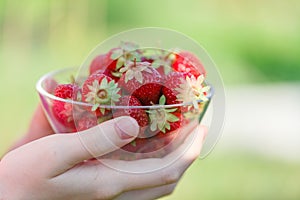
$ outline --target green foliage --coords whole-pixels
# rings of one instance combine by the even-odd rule
[[[297,180],[300,178],[300,163],[292,163],[269,159],[247,153],[239,153],[235,152],[227,153],[216,152],[203,160],[197,160],[186,173],[172,196],[163,198],[161,199],[180,200],[182,199],[193,200],[203,199],[208,200],[224,200],[241,199],[245,200],[262,199],[282,199],[296,200],[300,198],[300,193]]]
[[[300,81],[300,55],[299,57],[300,50],[300,46],[296,46],[288,45],[283,42],[292,42],[290,41],[282,41],[274,43],[269,40],[264,40],[266,41],[260,43],[256,42],[251,43],[246,47],[241,47],[240,53],[241,59],[245,61],[248,65],[253,67],[257,69],[264,77],[264,81]],[[298,43],[299,43],[300,41],[292,41]]]
[[[169,0],[161,1],[157,0],[149,1],[139,1],[135,0],[127,1],[119,1],[114,0],[106,2],[108,6],[107,19],[109,30],[114,33],[129,28],[148,26],[161,26],[174,29],[184,33],[192,37],[206,48],[219,67],[224,77],[225,83],[235,84],[264,82],[271,81],[296,81],[300,80],[300,61],[299,57],[300,27],[299,21],[300,15],[299,3],[295,0],[281,1],[266,0],[262,1],[257,0],[251,1],[235,1],[231,2],[223,1],[203,1],[191,0],[174,2]]]

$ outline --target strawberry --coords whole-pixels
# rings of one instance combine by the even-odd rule
[[[81,131],[86,130],[95,126],[98,124],[97,121],[97,119],[93,112],[88,111],[84,111],[86,112],[80,113],[80,118],[79,116],[77,121],[76,119],[76,127],[77,131]]]
[[[182,84],[178,85],[180,86],[174,89],[178,92],[176,96],[177,100],[178,101],[184,103],[193,103],[193,107],[197,110],[199,109],[199,103],[200,101],[204,102],[208,101],[208,99],[207,95],[210,90],[210,86],[206,85],[204,81],[204,76],[203,74],[197,77],[193,76],[190,76],[192,77],[186,76],[186,77]],[[191,107],[189,105],[188,109]]]
[[[183,118],[180,111],[179,113],[177,108],[157,108],[146,111],[149,115],[150,121],[150,127],[146,131],[145,135],[149,135],[149,138],[136,138],[131,144],[125,145],[122,149],[130,152],[141,153],[147,153],[155,151],[160,149],[171,142],[176,135],[176,130],[181,126]],[[165,105],[166,99],[164,95],[162,95],[159,100],[160,105]]]
[[[104,72],[104,74],[110,77],[117,82],[121,76],[123,74],[119,72],[119,71],[121,67],[123,67],[126,61],[129,60],[136,58],[136,59],[140,59],[140,54],[139,50],[137,50],[138,46],[136,44],[128,42],[121,42],[120,46],[116,48],[111,49],[107,54],[103,54],[96,57],[92,62],[90,66],[90,74],[91,74],[99,70],[105,71]]]
[[[153,60],[152,65],[162,76],[167,75],[172,71],[173,71],[172,67],[172,63],[174,62],[175,57],[174,53],[169,51],[163,50],[158,50],[155,55],[152,56],[154,61]]]
[[[74,129],[75,128],[73,116],[73,107],[72,103],[68,103],[63,101],[55,100],[53,102],[52,110],[55,117],[62,125],[68,128]],[[68,100],[77,100],[77,97],[79,93],[79,88],[77,85],[73,84],[61,84],[56,87],[54,91],[54,95],[57,97]]]
[[[186,73],[178,72],[171,72],[170,74],[164,77],[165,84],[164,85],[162,88],[162,92],[163,94],[166,98],[166,104],[168,105],[182,103],[178,101],[176,96],[178,95],[178,90],[177,92],[176,88],[179,88],[182,83],[183,83],[185,79],[187,74]]]
[[[154,152],[155,156],[159,152],[163,152],[181,140],[175,137],[185,137],[178,129],[191,121],[188,121],[198,116],[203,106],[208,99],[207,94],[210,88],[205,84],[204,79],[206,72],[200,60],[193,54],[187,51],[169,51],[153,49],[147,49],[139,50],[137,45],[127,42],[123,42],[117,47],[112,49],[106,53],[97,56],[91,63],[89,69],[90,73],[89,77],[85,80],[82,86],[82,91],[74,84],[67,84],[56,86],[54,95],[61,98],[75,100],[80,100],[94,106],[82,105],[73,107],[71,103],[55,100],[52,107],[53,113],[59,122],[70,130],[76,130],[80,131],[88,129],[114,117],[125,116],[131,116],[136,120],[140,127],[139,135],[134,141],[121,148],[121,150],[137,153],[147,153]],[[173,105],[186,102],[186,106],[177,107],[164,105]],[[143,106],[153,106],[146,110],[136,107]],[[124,107],[114,109],[114,105]],[[174,141],[172,145],[166,146]],[[139,154],[133,156],[141,156]]]
[[[121,97],[120,92],[120,88],[119,88],[117,83],[109,77],[99,72],[100,73],[95,73],[89,76],[84,83],[82,87],[82,99],[83,101],[88,103],[93,104],[92,111],[96,111],[97,116],[100,117],[109,114],[110,110],[109,108],[105,108],[103,107],[99,108],[99,106],[104,105],[115,105],[115,104],[119,99]]]
[[[99,70],[103,70],[102,71],[107,67],[107,65],[109,62],[107,58],[107,54],[103,54],[99,55],[93,59],[90,65],[89,71],[90,73],[90,75],[94,73]]]
[[[92,60],[94,61],[91,62],[89,70],[90,74],[96,73],[100,71],[111,78],[117,82],[119,78],[115,73],[114,73],[116,69],[117,60],[110,59],[111,55],[116,48],[115,48],[111,50],[106,54],[103,54],[99,55]]]
[[[174,140],[177,137],[179,128],[182,127],[184,118],[180,109],[176,107],[172,108],[160,108],[151,110],[151,109],[148,111],[150,120],[150,131],[155,132],[156,132],[156,134],[153,138],[153,147],[149,146],[148,147],[146,151],[155,151],[160,149],[164,147]],[[160,105],[165,105],[166,103],[166,97],[162,94],[159,101]]]
[[[158,131],[164,133],[169,133],[167,132],[173,131],[180,127],[181,119],[181,114],[180,110],[178,113],[178,108],[166,108],[160,107],[162,108],[157,108],[148,110],[147,113],[149,113],[150,125],[150,130],[153,131]],[[166,103],[166,98],[163,94],[159,100],[159,105],[165,105]]]
[[[118,83],[123,88],[131,95],[135,96],[141,101],[142,105],[150,105],[157,104],[161,93],[162,81],[161,75],[153,68],[152,68],[150,63],[146,62],[137,62],[135,59],[134,62],[127,62],[124,67],[119,70],[123,73]]]
[[[178,121],[170,123],[170,130],[166,130],[165,132],[160,131],[159,129],[155,131],[154,130],[155,134],[153,136],[153,131],[149,130],[147,131],[151,132],[152,136],[148,138],[136,138],[133,143],[129,144],[131,145],[125,146],[124,150],[126,150],[130,152],[141,153],[148,153],[160,150],[173,141],[177,137],[179,128],[182,127],[183,119],[183,115],[179,112],[176,111],[171,114],[178,118]]]
[[[198,116],[202,111],[204,104],[208,100],[207,95],[210,89],[211,88],[204,83],[204,77],[205,76],[201,75],[196,79],[192,74],[191,78],[189,73],[173,72],[165,77],[165,84],[162,90],[163,95],[165,95],[167,100],[166,99],[167,104],[187,103],[187,106],[179,106],[177,111],[183,113],[184,113],[185,118],[191,120]],[[193,106],[189,105],[193,102]]]
[[[186,51],[182,51],[180,52],[175,54],[175,59],[172,65],[173,69],[178,72],[185,72],[190,74],[190,76],[195,76],[196,78],[201,75],[202,75],[206,76],[206,72],[204,67],[200,61],[195,55],[190,52]]]
[[[77,98],[77,94],[79,90],[79,87],[77,85],[73,84],[60,84],[62,85],[57,85],[54,91],[54,95],[61,98],[65,99],[74,100]]]
[[[149,123],[148,116],[145,111],[146,110],[141,109],[131,108],[125,109],[127,108],[123,109],[118,108],[114,114],[114,117],[125,116],[129,116],[133,117],[136,120],[140,127],[144,127],[148,125]],[[132,96],[123,96],[119,99],[121,100],[115,104],[118,106],[142,106],[142,105],[138,99],[136,97]]]
[[[141,58],[141,62],[145,62],[152,63],[154,62],[154,58],[148,57],[144,57],[146,56],[142,57]]]
[[[156,135],[156,139],[157,137],[159,141],[165,145],[168,145],[172,140],[176,138],[178,131],[175,130],[179,129],[183,124],[183,117],[181,112],[177,110],[176,111],[172,113],[178,120],[174,122],[170,123],[170,129],[166,131],[168,132],[166,133],[165,133],[161,131]]]

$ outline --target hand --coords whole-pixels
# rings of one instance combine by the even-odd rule
[[[135,120],[129,117],[121,117],[101,124],[88,130],[80,132],[76,134],[56,134],[44,137],[22,146],[8,153],[0,163],[0,194],[3,199],[46,199],[85,199],[154,199],[168,194],[172,192],[180,178],[193,161],[198,157],[206,130],[204,127],[198,127],[186,140],[178,149],[162,159],[156,159],[152,158],[133,161],[107,160],[117,166],[126,166],[131,169],[139,168],[146,165],[158,166],[165,162],[178,156],[189,144],[193,143],[185,154],[173,164],[165,168],[151,173],[139,174],[128,173],[117,171],[104,165],[99,162],[82,162],[96,156],[100,156],[112,151],[134,140],[138,133],[138,126]],[[89,151],[83,146],[82,141],[89,147]]]

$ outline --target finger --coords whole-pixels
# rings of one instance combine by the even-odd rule
[[[123,167],[122,169],[142,171],[140,170],[143,166],[147,166],[147,168],[160,169],[150,173],[123,173],[119,178],[118,183],[122,185],[121,187],[128,191],[133,189],[144,188],[159,186],[167,184],[171,184],[177,182],[181,177],[185,171],[200,154],[201,149],[204,136],[208,130],[204,127],[197,127],[193,133],[189,135],[183,144],[176,150],[165,157],[161,159],[156,159],[152,158],[148,159],[144,159],[130,162],[109,160],[111,167],[115,164],[112,162],[117,162],[118,165]]]
[[[206,127],[202,127],[198,130],[191,134],[180,148],[166,157],[161,159],[156,159],[152,158],[134,161],[107,160],[105,161],[110,161],[109,166],[115,166],[120,169],[128,166],[130,170],[141,168],[146,165],[152,165],[154,170],[170,161],[167,159],[173,159],[178,157],[180,158],[167,167],[161,169],[150,173],[137,173],[137,174],[118,171],[99,162],[89,162],[79,165],[56,177],[52,178],[52,181],[66,185],[72,185],[72,188],[79,192],[86,192],[98,194],[98,195],[111,196],[127,191],[157,187],[176,183],[180,178],[186,169],[198,156],[202,145],[203,137],[206,131]],[[102,185],[101,189],[98,185]],[[187,146],[189,150],[186,150]]]
[[[33,116],[28,130],[28,134],[30,139],[37,139],[54,133],[54,132],[49,123],[46,117],[43,109],[41,105],[39,104],[36,109]]]
[[[131,142],[137,136],[139,131],[139,127],[135,119],[127,116],[124,116],[107,121],[87,130],[79,132],[75,134],[57,134],[52,136],[54,137],[49,138],[50,148],[55,156],[55,161],[57,168],[56,173],[61,173],[72,167],[77,164],[89,159],[103,155],[116,150],[125,145]]]
[[[123,193],[119,196],[114,199],[115,200],[122,200],[135,199],[138,197],[139,200],[150,200],[155,199],[172,194],[172,193],[177,185],[177,183],[173,183],[173,184],[166,185],[152,188],[137,190],[130,191]]]
[[[83,196],[85,193],[86,199],[88,194],[91,197],[88,199],[137,199],[141,200],[146,199],[155,199],[162,196],[170,194],[174,189],[176,187],[177,183],[150,188],[132,190],[130,191],[125,191],[118,183],[119,178],[119,174],[115,171],[107,167],[96,162],[90,162],[86,163],[83,163],[77,166],[58,176],[54,177],[50,179],[51,184],[63,187],[67,185],[71,187],[64,188],[64,191],[70,193],[77,194],[77,196]]]

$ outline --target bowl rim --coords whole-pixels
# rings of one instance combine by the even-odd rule
[[[48,78],[55,76],[55,75],[69,71],[74,71],[79,68],[73,67],[67,67],[69,68],[65,68],[52,71],[40,77],[36,84],[36,89],[40,95],[42,95],[54,100],[55,100],[76,105],[84,106],[93,107],[93,104],[77,101],[65,99],[56,96],[52,94],[47,92],[42,86],[42,83]],[[167,105],[158,105],[160,104],[155,105],[145,106],[128,106],[108,105],[100,105],[99,108],[113,108],[126,109],[130,108],[145,109],[153,109],[166,108],[170,108],[186,106],[192,106],[194,102],[186,102],[184,103],[173,104]],[[212,97],[214,94],[214,89],[211,84],[209,84],[206,80],[205,83],[210,86],[210,91],[208,95],[207,94],[208,102],[211,101]],[[202,100],[197,100],[198,103],[203,102]]]

